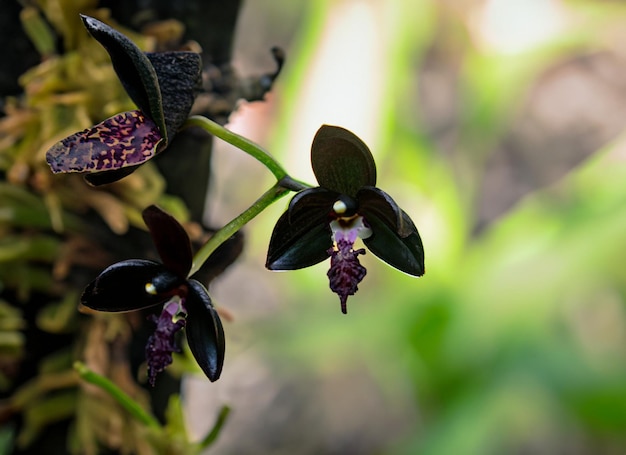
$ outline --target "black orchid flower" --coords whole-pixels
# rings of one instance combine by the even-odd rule
[[[187,118],[201,80],[201,59],[199,54],[192,52],[172,52],[144,53],[127,37],[105,24],[93,18],[81,15],[84,25],[92,36],[108,51],[114,68],[123,86],[138,109],[113,116],[94,126],[65,138],[48,150],[46,160],[54,173],[85,172],[85,178],[91,185],[100,185],[116,181],[130,174],[140,165],[164,150]]]
[[[365,268],[359,263],[358,256],[366,253],[364,249],[354,249],[355,240],[360,237],[371,252],[390,265],[410,275],[421,276],[425,273],[423,245],[418,230],[410,218],[394,201],[388,194],[376,187],[376,169],[373,157],[369,149],[356,135],[340,127],[323,125],[314,138],[311,150],[311,160],[313,171],[320,186],[301,191],[292,199],[287,210],[279,219],[272,233],[267,258],[266,267],[271,270],[293,270],[314,265],[330,257],[331,265],[328,274],[331,290],[339,295],[343,314],[347,312],[346,303],[349,295],[354,295],[366,273]]]
[[[151,336],[146,347],[149,381],[153,386],[156,375],[172,362],[172,352],[179,352],[175,339],[175,334],[184,327],[190,349],[202,370],[212,382],[220,377],[224,359],[225,343],[223,327],[206,288],[196,280],[186,278],[192,266],[192,252],[190,239],[184,229],[175,218],[155,206],[151,206],[143,211],[143,217],[163,263],[140,259],[125,260],[109,266],[92,282],[87,286],[81,298],[81,304],[94,310],[110,312],[121,312],[137,310],[163,304],[163,309],[159,318],[153,318],[157,325],[155,333]]]

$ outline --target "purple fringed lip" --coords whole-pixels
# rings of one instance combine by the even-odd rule
[[[359,283],[363,280],[367,271],[359,262],[358,255],[365,255],[365,249],[353,250],[353,243],[346,239],[341,239],[336,242],[336,246],[327,251],[331,257],[331,265],[327,274],[331,290],[339,295],[342,313],[347,315],[347,300],[348,296],[353,295],[357,292]]]
[[[161,372],[173,362],[172,355],[175,352],[180,353],[181,349],[176,343],[175,337],[177,333],[185,327],[186,323],[184,305],[184,300],[170,300],[164,307],[159,317],[152,315],[151,320],[157,324],[155,331],[148,340],[146,347],[146,358],[148,366],[148,381],[154,387],[157,374]]]

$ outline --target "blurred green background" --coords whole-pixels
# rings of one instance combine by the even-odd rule
[[[392,195],[417,224],[425,245],[427,275],[416,280],[391,269],[368,253],[363,261],[369,271],[357,294],[348,300],[348,316],[340,314],[338,299],[328,289],[325,264],[297,272],[273,273],[262,270],[272,224],[286,207],[281,201],[248,226],[245,258],[214,285],[213,296],[234,314],[235,322],[226,324],[229,346],[223,378],[215,385],[190,377],[184,386],[189,418],[199,435],[210,426],[214,407],[227,402],[234,412],[212,453],[335,454],[623,454],[626,449],[626,145],[623,132],[626,121],[626,5],[618,1],[497,0],[399,1],[356,0],[303,2],[256,0],[247,2],[239,22],[234,64],[243,70],[269,65],[263,52],[274,43],[287,48],[287,64],[267,102],[242,105],[229,126],[262,144],[283,161],[294,177],[314,182],[308,163],[311,138],[323,122],[348,127],[370,145],[378,164],[378,186]],[[207,213],[213,224],[227,221],[255,199],[261,183],[272,185],[267,171],[221,143],[215,158],[213,194]]]

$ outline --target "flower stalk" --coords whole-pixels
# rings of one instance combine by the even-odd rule
[[[193,258],[191,269],[187,275],[190,277],[200,269],[204,263],[216,249],[249,222],[269,206],[287,194],[291,190],[282,186],[280,183],[277,183],[268,190],[247,209],[220,229],[197,251]]]
[[[203,439],[199,444],[200,449],[206,449],[215,442],[221,431],[231,411],[231,408],[227,406],[223,406],[220,411],[217,417],[216,422],[211,430]]]
[[[287,172],[283,168],[269,153],[260,146],[252,141],[225,128],[219,124],[203,116],[195,115],[188,118],[184,127],[196,126],[201,128],[210,134],[223,140],[250,155],[266,167],[279,181],[288,176]]]

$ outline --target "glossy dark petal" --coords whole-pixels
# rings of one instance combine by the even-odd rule
[[[192,265],[192,252],[190,240],[186,232],[180,223],[172,216],[155,205],[151,205],[142,212],[143,218],[149,230],[154,243],[160,256],[164,266],[184,281]]]
[[[209,379],[213,382],[219,378],[223,367],[225,348],[225,340],[223,328],[218,314],[212,304],[206,288],[196,280],[188,280],[189,288],[185,303],[188,314],[186,326],[186,333],[189,346],[198,364]]]
[[[337,199],[335,194],[319,188],[315,188],[302,191],[296,195],[290,204],[289,208],[278,220],[273,230],[267,254],[266,267],[271,270],[295,270],[316,264],[328,258],[327,250],[332,246],[332,241],[329,223],[329,214],[332,209],[332,203]]]
[[[234,263],[243,251],[244,245],[244,235],[242,231],[239,231],[218,247],[203,264],[198,272],[194,276],[202,282],[208,283],[220,275],[229,267]]]
[[[154,156],[158,145],[162,139],[157,125],[140,111],[136,110],[115,115],[92,127],[74,134],[60,141],[48,150],[46,154],[46,159],[53,173],[82,172],[98,172],[114,170],[139,165]]]
[[[359,189],[364,186],[376,186],[376,169],[374,159],[367,145],[351,132],[345,129],[335,126],[323,125],[318,131],[313,141],[311,152],[311,162],[314,173],[320,186],[336,192],[354,197]]]
[[[116,312],[133,311],[163,303],[171,297],[166,294],[151,294],[146,291],[146,284],[151,282],[157,277],[164,278],[160,281],[169,281],[175,287],[181,284],[162,264],[151,261],[150,260],[128,260],[116,263],[107,268],[92,282],[86,288],[81,297],[81,303],[87,307],[99,311]]]
[[[266,261],[266,267],[271,270],[294,270],[311,266],[323,261],[328,258],[327,250],[332,246],[331,233],[329,228],[325,225],[319,224],[312,226],[308,229],[304,229],[300,226],[292,225],[287,221],[287,212],[278,219],[271,238]]]
[[[375,187],[363,187],[357,194],[357,199],[359,206],[358,213],[367,219],[375,217],[383,221],[398,234],[402,238],[406,237],[417,230],[411,221],[408,225],[403,218],[403,211],[387,193]]]
[[[369,248],[372,253],[390,265],[406,273],[416,276],[422,276],[425,270],[424,265],[424,254],[423,245],[418,232],[413,223],[407,214],[402,212],[403,220],[409,227],[411,234],[403,238],[398,235],[394,228],[390,227],[386,220],[378,217],[372,213],[365,219],[372,229],[373,235],[364,241],[365,245]]]
[[[290,202],[288,208],[288,214],[290,223],[310,224],[327,223],[332,212],[332,208],[335,201],[339,198],[339,194],[322,188],[317,187],[303,190],[297,193]]]
[[[192,52],[160,52],[146,54],[156,72],[161,92],[162,107],[167,134],[168,144],[172,141],[174,136],[188,117],[197,93],[201,86],[201,78],[202,64],[200,54]]]
[[[113,66],[123,86],[135,104],[148,116],[154,121],[159,128],[164,139],[164,146],[168,140],[165,125],[161,95],[157,73],[144,53],[126,36],[107,25],[89,16],[81,15],[84,24],[89,32],[109,53]]]

